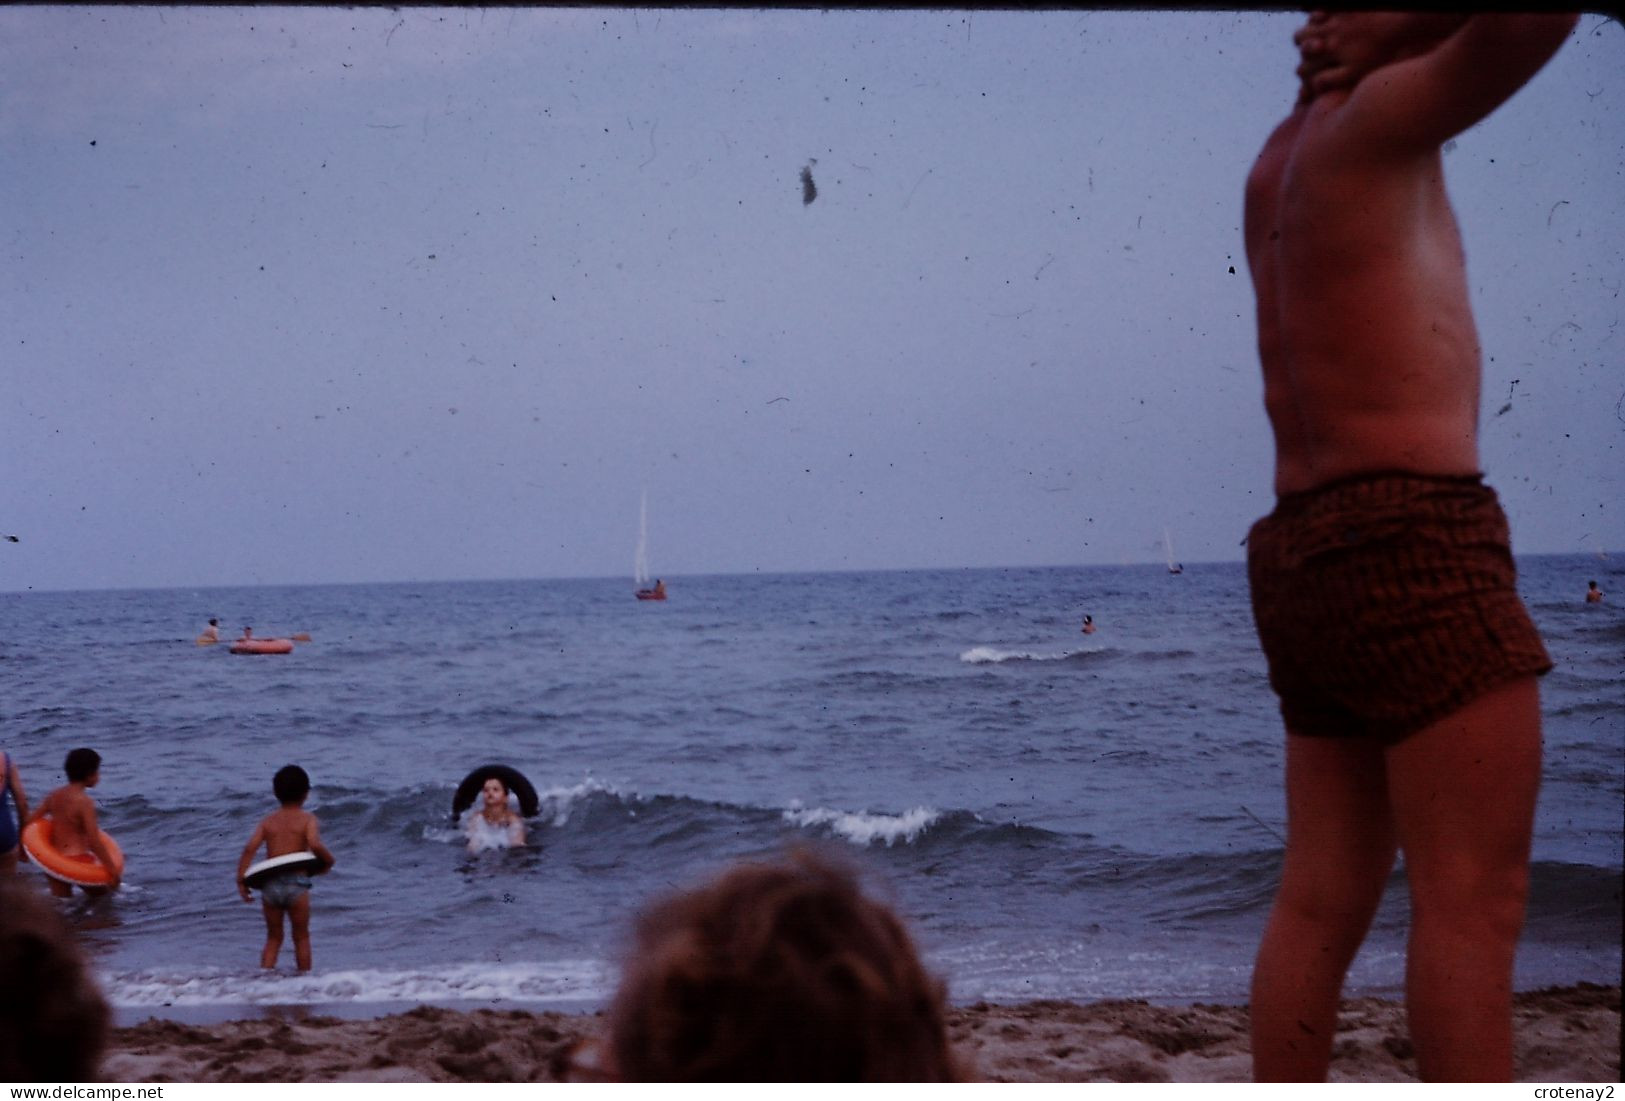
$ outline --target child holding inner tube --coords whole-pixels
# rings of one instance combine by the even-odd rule
[[[100,895],[117,888],[122,878],[123,860],[110,849],[101,834],[95,804],[87,790],[99,783],[100,756],[95,750],[80,747],[69,751],[64,762],[64,770],[69,782],[51,792],[28,816],[28,823],[49,818],[51,825],[51,848],[64,857],[83,859],[93,858],[110,873],[106,886],[85,886],[81,888],[89,895]],[[73,884],[49,875],[47,881],[52,894],[58,897],[71,897]]]
[[[323,863],[315,871],[316,875],[330,870],[335,860],[320,838],[317,818],[302,808],[311,786],[307,772],[297,765],[286,765],[273,777],[273,791],[281,806],[260,823],[241,854],[237,875],[237,888],[245,903],[253,900],[244,878],[260,845],[265,844],[268,858],[310,851]],[[291,919],[297,967],[301,971],[312,970],[312,954],[309,930],[311,881],[303,869],[294,869],[277,874],[259,886],[268,936],[261,955],[261,968],[275,968],[283,939],[284,918]]]

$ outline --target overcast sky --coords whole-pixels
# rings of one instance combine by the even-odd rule
[[[655,574],[1160,561],[1164,527],[1182,561],[1237,560],[1248,524],[1271,507],[1271,462],[1240,231],[1242,183],[1254,154],[1294,97],[1293,13],[1048,13],[4,7],[0,17],[0,535],[0,590],[630,575],[645,485]],[[1508,508],[1519,553],[1625,551],[1625,333],[1619,332],[1625,245],[1625,31],[1588,15],[1553,62],[1503,110],[1459,139],[1446,157],[1485,349],[1483,461]]]

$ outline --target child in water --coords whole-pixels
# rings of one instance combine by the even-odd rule
[[[82,887],[88,895],[100,895],[117,888],[120,884],[124,867],[122,859],[115,856],[102,838],[95,805],[87,790],[98,784],[101,759],[97,752],[88,748],[76,748],[68,753],[64,762],[64,770],[69,782],[51,792],[28,816],[28,823],[47,818],[51,823],[51,845],[60,855],[87,861],[94,860],[110,870],[110,878],[105,887]],[[57,897],[71,897],[73,884],[48,876],[49,889]]]
[[[470,853],[491,848],[523,847],[526,842],[524,820],[509,804],[509,788],[500,778],[493,776],[486,779],[482,787],[482,805],[469,816],[464,827]]]
[[[333,856],[320,839],[317,819],[301,807],[310,789],[309,775],[298,765],[286,765],[273,777],[273,791],[281,806],[261,822],[242,852],[237,873],[237,887],[244,902],[253,901],[244,877],[262,843],[269,858],[310,851],[322,862],[313,874],[326,873],[334,864]],[[297,967],[301,971],[311,971],[312,957],[309,930],[311,880],[302,868],[277,873],[259,886],[268,935],[261,957],[262,968],[275,968],[283,938],[284,917],[291,918]]]

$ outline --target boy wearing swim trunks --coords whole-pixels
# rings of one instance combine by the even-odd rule
[[[307,773],[296,764],[280,768],[273,778],[273,791],[281,806],[260,823],[241,854],[236,881],[240,895],[245,902],[253,901],[244,877],[262,843],[267,847],[266,859],[309,851],[323,862],[314,874],[324,873],[333,867],[334,857],[321,841],[316,817],[302,808],[311,786]],[[280,872],[259,885],[268,936],[261,955],[261,968],[275,968],[282,943],[285,918],[291,921],[298,971],[309,971],[313,965],[309,931],[311,879],[302,869]]]
[[[1541,746],[1537,680],[1551,663],[1517,594],[1505,516],[1481,477],[1477,441],[1481,367],[1460,235],[1444,187],[1441,145],[1503,104],[1551,58],[1576,22],[1576,16],[1340,12],[1313,14],[1299,33],[1299,102],[1266,142],[1246,183],[1245,240],[1256,297],[1265,404],[1275,439],[1277,508],[1251,530],[1248,557],[1255,616],[1285,724],[1288,836],[1281,881],[1255,966],[1251,1011],[1255,1078],[1320,1081],[1326,1075],[1341,985],[1402,849],[1412,901],[1406,1000],[1420,1075],[1429,1080],[1511,1080],[1511,965],[1523,918]]]
[[[51,847],[64,857],[94,860],[110,871],[110,878],[106,886],[82,887],[87,895],[98,896],[118,888],[122,879],[123,861],[114,855],[102,838],[95,804],[87,791],[98,784],[101,759],[97,752],[88,748],[76,748],[65,755],[64,770],[69,782],[51,792],[28,816],[28,823],[43,819],[51,820]],[[64,898],[72,896],[73,884],[48,876],[46,880],[53,895]]]

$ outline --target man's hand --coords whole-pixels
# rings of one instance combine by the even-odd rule
[[[238,878],[236,885],[240,896],[245,903],[251,903],[253,900],[250,891],[245,882],[242,878]]]
[[[1311,12],[1308,22],[1294,33],[1293,40],[1300,53],[1300,63],[1296,70],[1300,83],[1299,105],[1307,103],[1321,93],[1341,87],[1351,87],[1355,81],[1352,67],[1341,62],[1326,34],[1327,13],[1323,12]]]
[[[1462,28],[1468,17],[1449,13],[1312,11],[1306,23],[1293,34],[1301,59],[1297,74],[1302,82],[1301,100],[1308,100],[1327,92],[1352,88],[1371,72],[1395,61],[1425,53]]]

